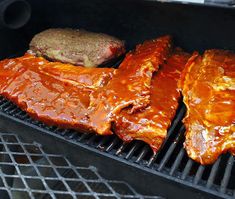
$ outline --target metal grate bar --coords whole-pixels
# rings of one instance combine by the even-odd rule
[[[139,142],[135,142],[134,144],[129,151],[125,157],[125,159],[130,159],[133,155],[134,152],[140,147],[141,143]]]
[[[78,133],[77,133],[73,131],[68,131],[70,132],[66,132],[68,133],[64,136],[67,137],[69,139],[76,139],[78,137]],[[56,133],[56,130],[55,131]]]
[[[21,111],[19,108],[14,109],[16,110],[13,109],[10,113],[10,114],[14,115],[18,115]],[[14,110],[14,111],[13,112],[13,110]]]
[[[3,102],[0,106],[1,109],[3,109],[9,106],[11,103],[10,101],[3,101]]]
[[[139,155],[138,157],[137,155],[137,160],[136,158],[135,162],[138,163],[142,160],[149,150],[149,148],[146,144],[143,149]]]
[[[64,136],[71,130],[66,129],[61,131],[59,129],[59,134],[63,136]]]
[[[127,145],[129,144],[125,142],[123,142],[119,148],[117,150],[115,154],[118,155],[122,153]]]
[[[108,145],[105,151],[108,152],[112,150],[118,143],[119,142],[119,138],[115,137],[113,141]]]
[[[170,175],[173,175],[175,171],[176,171],[180,164],[183,157],[185,153],[185,151],[182,147],[174,162],[172,166],[170,171]]]
[[[90,138],[90,134],[86,133],[83,133],[85,134],[81,134],[83,135],[77,139],[80,141],[82,141],[88,138],[89,136]]]
[[[234,188],[233,194],[233,198],[235,198],[235,190]]]
[[[200,165],[197,171],[193,181],[194,184],[198,184],[199,180],[200,180],[205,169],[205,167],[201,165]]]
[[[212,184],[213,185],[215,177],[218,171],[219,166],[221,159],[221,158],[220,156],[214,164],[213,164],[209,177],[207,181],[206,187],[209,188],[211,188]]]
[[[23,113],[19,115],[20,119],[25,120],[30,117],[26,114],[28,113],[23,112]]]
[[[190,158],[187,162],[187,163],[182,173],[181,178],[182,179],[184,180],[187,176],[192,167],[193,163],[193,162]]]
[[[225,193],[228,183],[230,178],[233,165],[234,161],[233,157],[234,156],[230,155],[228,162],[226,166],[226,167],[223,178],[221,182],[220,188],[220,192]]]
[[[100,136],[95,134],[93,135],[92,135],[86,143],[89,144],[93,144],[95,139],[99,137]]]
[[[161,171],[165,165],[167,161],[168,161],[176,146],[180,140],[180,139],[182,136],[185,130],[184,126],[183,125],[180,129],[180,131],[175,140],[171,145],[166,153],[164,157],[159,165],[158,171]]]
[[[16,117],[20,118],[21,120],[21,115],[24,115],[26,113],[22,111],[20,111],[15,114],[13,115]]]
[[[110,140],[110,136],[105,136],[107,137],[102,138],[96,147],[97,148],[103,150],[104,149],[104,145]]]
[[[7,106],[5,108],[4,106],[4,111],[5,111],[10,113],[11,111],[11,109],[15,109],[17,107]]]

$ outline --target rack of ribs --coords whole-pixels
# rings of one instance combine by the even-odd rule
[[[50,125],[57,125],[66,128],[70,128],[82,130],[90,130],[87,124],[87,110],[90,102],[89,97],[90,93],[96,89],[102,87],[112,76],[115,71],[114,69],[104,68],[95,68],[89,69],[82,67],[74,66],[57,62],[50,62],[41,57],[37,57],[27,54],[22,57],[13,59],[7,59],[0,62],[0,94],[12,101],[34,118]]]
[[[181,88],[185,103],[187,107],[187,114],[184,123],[186,126],[186,136],[185,147],[188,154],[194,160],[203,164],[210,164],[216,161],[219,155],[226,152],[230,152],[235,155],[235,54],[229,51],[219,50],[207,50],[202,57],[197,52],[192,56],[183,71],[181,80],[179,84]]]
[[[142,45],[138,45],[135,51],[128,53],[111,80],[102,88],[97,90],[91,94],[91,101],[89,109],[89,114],[92,128],[97,132],[102,135],[107,134],[112,134],[111,129],[111,125],[115,120],[116,116],[120,113],[122,109],[129,107],[129,113],[146,108],[150,103],[150,90],[152,77],[154,72],[158,71],[160,65],[164,63],[168,57],[172,49],[171,36],[165,36],[157,39],[144,42]]]
[[[139,111],[133,114],[128,114],[128,110],[124,110],[116,117],[115,122],[115,133],[123,140],[128,142],[134,139],[142,140],[149,144],[152,148],[154,152],[157,152],[165,139],[167,135],[167,130],[170,125],[173,118],[176,112],[178,106],[178,102],[181,97],[177,85],[181,72],[190,56],[190,55],[186,53],[179,49],[176,49],[170,56],[166,63],[162,65],[157,73],[153,76],[150,93],[151,93],[150,101],[150,105],[143,111]]]

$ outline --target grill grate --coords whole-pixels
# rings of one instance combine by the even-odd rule
[[[7,116],[5,117],[13,116],[13,119],[17,118],[24,122],[27,122],[30,126],[39,127],[45,132],[56,135],[70,142],[77,143],[94,148],[105,153],[108,153],[119,158],[141,166],[141,167],[151,169],[154,173],[158,172],[170,179],[215,195],[224,198],[231,198],[235,197],[235,179],[232,177],[235,171],[234,163],[234,159],[232,155],[226,154],[220,157],[213,165],[205,166],[200,165],[188,158],[183,146],[184,136],[185,129],[181,121],[185,113],[185,107],[182,103],[168,132],[168,136],[163,145],[161,150],[156,154],[154,156],[149,146],[140,141],[134,141],[130,143],[124,143],[119,138],[114,135],[105,137],[93,134],[86,134],[77,132],[73,130],[65,130],[52,126],[47,126],[42,123],[31,118],[26,113],[22,111],[13,104],[4,98],[0,98],[0,114]]]
[[[122,199],[126,198],[141,199],[145,199],[149,198],[154,199],[159,199],[162,197],[152,196],[143,196],[139,194],[130,186],[124,182],[106,180],[100,176],[95,167],[79,167],[72,165],[68,159],[61,155],[49,154],[45,152],[40,144],[34,143],[24,143],[14,134],[5,133],[0,133],[0,193],[1,199],[25,199],[29,198],[34,199],[34,198],[41,199],[71,199],[79,198],[88,199]]]

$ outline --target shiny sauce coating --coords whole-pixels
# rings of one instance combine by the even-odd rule
[[[210,164],[216,161],[219,155],[228,151],[235,155],[235,54],[229,51],[219,50],[207,50],[202,57],[197,52],[192,56],[187,64],[182,76],[180,84],[187,109],[187,115],[184,121],[186,128],[186,134],[185,147],[188,154],[191,158],[202,164]]]
[[[123,110],[117,117],[115,121],[115,132],[122,140],[129,141],[136,139],[144,141],[149,144],[152,148],[154,152],[158,151],[164,140],[167,135],[167,130],[170,125],[173,118],[176,112],[178,106],[178,102],[180,98],[180,93],[177,86],[178,80],[180,79],[180,75],[190,55],[184,52],[177,48],[173,53],[167,60],[167,62],[162,65],[159,70],[153,77],[151,87],[150,105],[144,111],[140,111],[133,114],[128,114],[128,110]]]
[[[146,108],[150,103],[150,91],[152,76],[154,72],[158,71],[159,67],[168,57],[171,50],[172,45],[170,36],[164,36],[153,40],[147,41],[137,47],[134,51],[127,54],[124,60],[119,67],[115,72],[111,81],[109,81],[107,85],[96,91],[91,94],[91,101],[89,109],[89,115],[91,119],[91,125],[95,131],[101,134],[111,134],[111,124],[115,119],[122,109],[129,107],[129,112],[132,113],[139,110]]]
[[[11,100],[30,115],[35,118],[49,125],[57,125],[66,128],[70,128],[88,131],[92,129],[87,125],[88,121],[87,110],[90,103],[90,94],[99,87],[99,88],[106,84],[108,80],[110,80],[115,70],[106,68],[97,68],[89,69],[82,67],[59,63],[60,62],[50,62],[40,57],[35,57],[32,55],[27,54],[22,57],[13,59],[7,59],[0,62],[0,94]]]

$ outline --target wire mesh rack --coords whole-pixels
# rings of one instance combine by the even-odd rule
[[[46,153],[41,145],[37,143],[23,143],[16,134],[0,133],[0,198],[3,199],[51,199],[73,199],[77,198],[86,199],[147,199],[159,199],[163,197],[155,196],[144,196],[137,193],[131,186],[124,182],[118,181],[105,180],[98,172],[96,168],[92,166],[88,167],[83,167],[73,166],[67,158],[62,155],[50,154]]]

